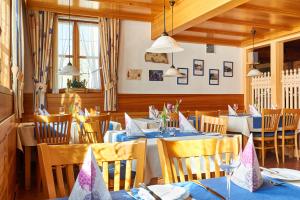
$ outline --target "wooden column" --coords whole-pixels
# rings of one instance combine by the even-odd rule
[[[281,78],[281,74],[283,67],[283,59],[284,53],[283,46],[283,42],[271,42],[271,61],[270,65],[271,69],[271,88],[272,96],[271,101],[272,105],[276,106],[279,108],[283,107],[282,106],[282,95]]]
[[[248,75],[247,74],[250,69],[250,65],[246,64],[249,62],[247,61],[249,49],[244,48],[243,51],[243,58],[242,56],[243,62],[242,64],[243,68],[243,84],[244,102],[244,107],[247,112],[248,110],[249,104],[252,104],[251,99],[251,78],[246,76]]]

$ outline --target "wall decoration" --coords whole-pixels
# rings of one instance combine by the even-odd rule
[[[129,69],[127,73],[127,80],[141,80],[142,73],[142,69]]]
[[[206,53],[215,53],[215,46],[212,44],[207,44],[206,47]]]
[[[149,81],[163,81],[163,70],[149,70]]]
[[[233,62],[228,61],[224,61],[223,64],[223,76],[226,77],[233,77]]]
[[[177,85],[188,85],[188,68],[178,68],[179,72],[185,75],[184,77],[177,77]]]
[[[165,53],[152,53],[146,52],[145,55],[145,62],[161,63],[165,64],[169,64],[167,54]]]
[[[196,59],[194,59],[193,62],[193,75],[196,76],[204,76],[204,60]]]
[[[219,70],[217,69],[210,69],[209,72],[209,85],[219,85]]]

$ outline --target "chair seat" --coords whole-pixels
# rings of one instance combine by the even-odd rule
[[[275,133],[274,135],[274,132],[265,132],[264,135],[264,137],[274,137]],[[254,138],[255,137],[261,137],[262,135],[262,133],[260,132],[252,132]]]
[[[290,136],[295,135],[295,131],[291,130],[287,130],[289,131],[285,131],[285,136]],[[282,131],[278,131],[278,135],[281,136],[282,135]]]
[[[126,170],[126,162],[121,161],[120,174],[120,180],[125,180]],[[115,168],[114,164],[109,164],[109,178],[112,179],[114,178],[114,174]],[[131,179],[133,180],[135,177],[136,173],[135,171],[131,171]]]

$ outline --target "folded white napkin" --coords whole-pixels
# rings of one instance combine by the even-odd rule
[[[148,186],[150,190],[154,192],[157,195],[163,200],[183,200],[189,197],[189,192],[185,188],[177,186],[171,185],[155,185],[151,186]],[[152,197],[148,191],[142,188],[139,188],[138,196],[142,199],[145,200],[154,200],[156,199]]]
[[[191,124],[184,116],[180,111],[179,113],[179,126],[181,131],[186,132],[198,132]]]
[[[229,105],[228,106],[228,114],[231,116],[237,116],[237,114],[235,110]]]
[[[152,119],[157,119],[159,115],[159,111],[157,109],[156,110],[154,106],[149,106],[149,118]]]
[[[45,109],[43,109],[44,114],[45,116],[49,116],[50,115],[48,111]]]
[[[89,199],[106,200],[110,200],[112,199],[110,194],[104,181],[102,174],[94,156],[93,151],[91,147],[90,146],[85,156],[83,164],[78,175],[75,183],[69,198],[69,200],[80,200]]]
[[[84,113],[85,117],[91,116],[90,115],[89,111],[85,108],[85,109]]]
[[[126,130],[127,136],[136,137],[141,136],[145,136],[144,132],[142,130],[132,118],[126,113],[125,114],[125,120]]]
[[[253,116],[260,117],[261,115],[261,114],[253,105],[249,105],[249,110],[251,115]]]
[[[38,114],[41,115],[45,115],[44,111],[40,108],[38,110]]]

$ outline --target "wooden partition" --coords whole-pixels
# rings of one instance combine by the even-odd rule
[[[171,103],[175,104],[177,99],[178,100],[182,99],[182,103],[180,106],[180,110],[185,111],[190,111],[192,112],[196,110],[207,111],[227,110],[227,105],[238,104],[240,110],[244,110],[243,94],[118,94],[118,108],[117,112],[111,112],[112,116],[116,121],[123,120],[125,112],[131,113],[134,117],[144,117],[148,116],[148,105],[154,105],[157,109],[161,110],[164,103]],[[94,108],[97,104],[103,109],[103,93],[80,93],[72,94],[47,94],[47,108],[50,113],[58,113],[60,105],[64,105],[67,112],[71,104],[76,102],[80,104],[82,108]],[[32,94],[24,94],[24,109],[25,107],[24,121],[28,121],[32,120],[33,109],[32,105]]]

